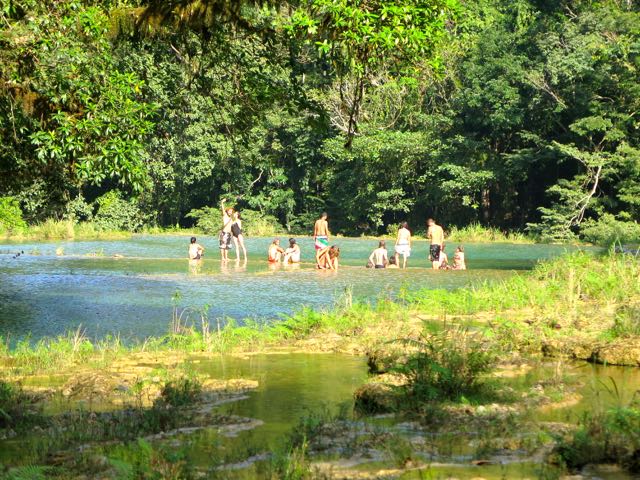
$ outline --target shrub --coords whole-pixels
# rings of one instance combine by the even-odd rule
[[[131,200],[124,200],[121,196],[120,192],[113,190],[103,195],[96,200],[98,208],[94,221],[97,227],[103,230],[122,230],[135,231],[142,227],[143,221],[141,213],[139,208],[135,202]]]
[[[24,393],[21,388],[0,380],[0,429],[9,428],[16,429],[27,428],[41,420],[38,409],[34,407],[34,403],[35,399]]]
[[[591,243],[607,247],[609,247],[617,243],[623,244],[632,243],[640,243],[640,223],[629,221],[623,221],[616,219],[612,214],[605,214],[597,220],[588,220],[583,223],[580,232],[580,236],[585,240]]]
[[[615,408],[606,412],[593,415],[588,414],[582,419],[580,427],[568,438],[560,439],[555,452],[570,469],[579,469],[588,464],[611,463],[617,463],[634,472],[640,472],[640,409],[631,406]]]
[[[202,390],[201,384],[195,380],[187,378],[181,378],[167,382],[162,388],[160,393],[162,401],[166,404],[175,407],[184,406],[192,404],[197,400]]]
[[[93,207],[88,203],[86,201],[82,195],[78,195],[78,196],[69,202],[66,207],[66,218],[75,222],[82,221],[90,221],[93,216]]]
[[[24,222],[22,211],[17,200],[12,197],[0,197],[0,231],[6,231],[10,233],[18,232],[24,230],[27,226],[25,220]]]
[[[611,330],[612,337],[629,337],[640,336],[640,305],[624,305],[618,308],[614,320],[614,324]]]
[[[283,228],[275,217],[271,215],[263,214],[260,212],[252,210],[242,210],[241,213],[243,230],[247,235],[258,236],[272,236],[284,232]]]
[[[283,233],[283,229],[276,218],[270,215],[266,215],[254,210],[241,210],[241,214],[243,231],[245,235],[260,236],[271,236]],[[200,209],[193,209],[185,216],[194,219],[196,227],[204,232],[215,233],[219,232],[222,226],[221,215],[220,209],[215,207],[204,207]]]
[[[217,233],[221,228],[221,213],[220,208],[206,206],[199,209],[193,209],[184,217],[194,219],[196,228],[208,233]]]
[[[402,388],[405,400],[412,406],[433,401],[446,400],[454,401],[475,396],[481,392],[484,386],[483,375],[491,371],[496,359],[496,354],[488,348],[480,335],[472,334],[462,328],[454,328],[424,335],[420,341],[409,340],[405,342],[416,348],[416,352],[396,365],[392,370],[403,375],[407,381]]]

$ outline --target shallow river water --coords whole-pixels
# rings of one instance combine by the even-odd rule
[[[30,335],[34,339],[62,334],[81,326],[91,338],[118,333],[125,339],[162,335],[167,332],[175,293],[180,292],[179,306],[199,309],[208,304],[210,318],[233,318],[240,321],[245,318],[275,319],[299,309],[304,305],[316,308],[332,306],[347,288],[357,299],[374,300],[381,296],[392,296],[401,289],[438,288],[450,289],[473,283],[504,278],[517,270],[530,269],[537,261],[562,254],[573,247],[549,245],[467,244],[465,248],[469,271],[463,272],[428,270],[426,241],[415,242],[408,270],[375,271],[364,268],[369,253],[377,245],[375,240],[338,238],[333,241],[342,248],[340,272],[319,271],[313,268],[314,251],[312,238],[300,238],[303,264],[296,268],[270,268],[265,259],[270,238],[247,238],[249,259],[246,265],[232,260],[226,265],[220,263],[215,238],[203,236],[197,240],[207,248],[204,261],[194,264],[186,260],[187,236],[140,236],[127,240],[109,241],[68,241],[0,244],[0,335],[14,339]]]

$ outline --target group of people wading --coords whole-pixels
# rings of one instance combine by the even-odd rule
[[[406,221],[399,226],[394,247],[394,254],[390,256],[386,248],[386,242],[382,240],[368,258],[367,268],[406,268],[408,259],[411,255],[412,234]],[[236,251],[236,260],[240,260],[242,254],[246,263],[247,256],[242,229],[242,218],[240,213],[231,208],[225,208],[226,199],[222,199],[220,208],[222,213],[222,228],[219,234],[219,245],[222,261],[227,263],[232,241]],[[466,270],[464,249],[460,244],[456,250],[451,264],[445,251],[444,230],[430,217],[427,221],[427,238],[430,242],[429,257],[433,269]],[[316,265],[318,269],[337,270],[339,265],[340,249],[337,245],[330,245],[330,236],[327,213],[323,212],[314,225],[313,233]],[[268,247],[267,260],[270,264],[284,263],[286,265],[299,264],[301,260],[301,249],[294,238],[289,238],[289,246],[285,249],[280,246],[280,240],[276,238]],[[193,236],[189,248],[189,259],[200,260],[204,254],[204,249]]]

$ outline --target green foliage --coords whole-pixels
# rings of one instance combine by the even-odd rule
[[[0,197],[0,232],[5,232],[12,233],[19,232],[26,228],[27,225],[22,216],[22,211],[17,200],[12,197]]]
[[[583,239],[594,244],[609,247],[616,245],[633,244],[640,244],[640,223],[636,222],[619,220],[610,214],[605,214],[597,220],[590,219],[586,221],[581,225],[580,234]]]
[[[624,305],[616,311],[616,314],[614,320],[614,324],[610,331],[611,336],[614,338],[631,338],[640,336],[640,306],[636,305]]]
[[[211,233],[216,233],[220,231],[222,226],[221,213],[220,209],[216,207],[204,207],[199,209],[193,209],[184,217],[194,219],[196,227],[204,232]]]
[[[243,233],[246,235],[259,236],[273,236],[284,232],[284,229],[274,216],[247,209],[242,209],[241,213]],[[216,233],[220,231],[222,227],[221,213],[219,208],[213,207],[203,207],[203,208],[191,210],[186,216],[195,220],[196,227],[205,232],[212,233]]]
[[[485,227],[476,222],[462,227],[453,227],[446,234],[446,241],[453,242],[466,242],[479,243],[490,242],[521,243],[534,243],[535,239],[520,232],[506,232],[494,227]]]
[[[22,388],[18,385],[8,383],[0,380],[0,429],[29,430],[34,424],[41,423],[40,409],[35,404],[35,399],[23,392]]]
[[[109,191],[119,190],[124,201],[133,193],[144,220],[162,226],[189,225],[192,217],[202,222],[202,230],[217,232],[217,215],[185,216],[227,195],[247,214],[246,231],[252,235],[272,235],[282,229],[306,234],[320,211],[329,211],[333,232],[377,234],[405,219],[414,228],[431,215],[447,228],[478,224],[496,231],[522,231],[527,226],[537,239],[572,241],[578,237],[606,245],[616,238],[635,238],[640,215],[640,135],[635,124],[640,101],[637,54],[639,11],[629,2],[578,3],[569,10],[534,0],[466,2],[451,0],[357,1],[353,0],[251,1],[107,2],[68,1],[10,2],[0,13],[0,123],[0,175],[0,195],[17,199],[28,223],[41,223],[47,219],[91,220],[90,204]]]
[[[485,339],[462,328],[453,328],[431,333],[427,333],[418,341],[407,341],[407,343],[416,348],[417,352],[395,365],[393,371],[402,375],[407,379],[406,385],[402,386],[403,394],[402,401],[416,408],[426,403],[445,400],[457,401],[477,397],[485,387],[485,379],[482,377],[493,369],[497,358],[496,352],[492,351]]]
[[[135,231],[139,229],[143,226],[143,218],[138,206],[134,200],[124,200],[118,190],[111,190],[96,200],[97,207],[97,211],[94,218],[94,222],[98,228],[105,230],[120,230]]]
[[[162,402],[172,407],[179,407],[191,405],[199,398],[202,390],[202,386],[197,380],[181,377],[182,378],[167,382],[162,388],[160,393]]]
[[[603,413],[585,414],[580,424],[580,428],[567,439],[561,440],[555,451],[571,470],[579,469],[588,464],[615,463],[623,466],[634,472],[640,472],[640,410],[636,404],[625,407],[619,407]]]

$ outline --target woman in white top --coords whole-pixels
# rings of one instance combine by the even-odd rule
[[[408,222],[403,222],[400,227],[398,231],[396,240],[395,245],[395,253],[399,256],[403,256],[403,263],[402,268],[406,268],[407,263],[407,259],[411,253],[411,233],[408,227]]]
[[[289,238],[289,247],[285,250],[284,259],[284,264],[300,263],[301,259],[301,251],[299,246],[294,238]]]

